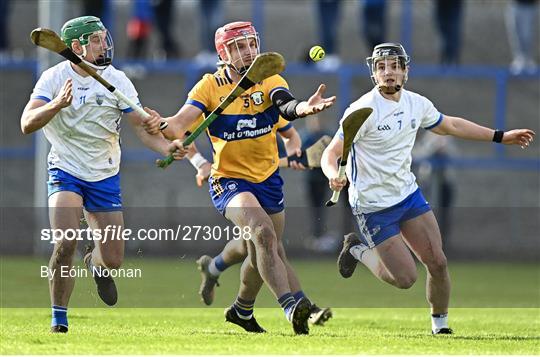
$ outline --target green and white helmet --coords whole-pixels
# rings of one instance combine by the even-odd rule
[[[85,57],[87,52],[87,48],[93,36],[98,36],[98,38],[103,38],[103,40],[100,39],[99,42],[102,48],[102,55],[93,58],[92,62],[84,61],[96,69],[104,69],[113,62],[114,47],[112,38],[107,30],[99,18],[94,16],[82,16],[68,21],[62,26],[61,33],[61,38],[66,45],[70,48],[72,48],[72,41],[77,40],[83,47],[83,53],[80,57]]]

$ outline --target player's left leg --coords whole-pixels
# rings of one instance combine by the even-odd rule
[[[434,334],[445,333],[449,333],[453,332],[448,328],[447,318],[451,286],[446,257],[442,249],[442,242],[438,224],[432,211],[428,211],[418,216],[405,221],[401,222],[401,230],[406,242],[417,257],[427,269],[427,299],[431,306],[432,318],[432,330]]]
[[[283,211],[270,215],[279,243],[278,252],[285,265],[290,288],[296,301],[297,301],[306,296],[303,291],[299,280],[295,272],[286,255],[282,240],[285,223],[285,215]],[[311,312],[309,322],[315,325],[322,325],[332,317],[332,312],[330,308],[320,308],[315,304],[311,304]]]

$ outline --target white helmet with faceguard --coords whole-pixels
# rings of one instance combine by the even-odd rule
[[[393,94],[399,91],[407,81],[408,77],[408,66],[410,62],[410,58],[401,44],[397,43],[383,43],[375,46],[371,57],[366,58],[366,62],[370,72],[373,84],[378,87],[381,92],[388,94]],[[388,73],[388,68],[397,61],[398,66],[403,70],[402,83],[398,83],[397,77],[394,81],[395,85],[390,85],[387,83],[377,83],[376,73],[378,70],[377,64],[382,62],[384,65],[384,69],[385,73]],[[380,68],[383,68],[382,63]]]
[[[62,26],[61,33],[61,38],[68,47],[72,49],[73,41],[78,41],[82,48],[82,53],[76,53],[87,64],[96,69],[104,69],[113,62],[114,47],[111,35],[107,30],[99,18],[92,16],[84,16],[69,20]],[[90,46],[95,46],[98,50],[90,50],[93,58],[89,61],[84,59],[89,51]]]
[[[222,61],[242,76],[245,73],[255,58],[260,52],[260,43],[259,36],[251,22],[232,22],[217,29],[215,36],[215,46],[221,61]],[[232,56],[232,51],[236,51],[235,56]],[[256,48],[252,48],[253,41]]]

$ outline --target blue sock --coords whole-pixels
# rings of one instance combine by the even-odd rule
[[[228,268],[229,267],[224,261],[222,254],[220,254],[213,259],[215,265],[218,270],[222,272]]]
[[[238,316],[242,319],[247,320],[251,319],[253,315],[253,311],[255,300],[246,300],[239,297],[237,297],[234,304],[233,303],[233,307],[236,311]]]
[[[55,305],[53,305],[52,308],[52,315],[51,326],[55,326],[62,325],[68,327],[67,312],[67,307],[63,307]]]
[[[278,298],[278,302],[283,309],[288,320],[291,321],[292,316],[292,311],[295,304],[295,299],[291,293],[287,293]]]
[[[306,296],[302,290],[299,291],[293,294],[294,299],[297,301],[298,301],[302,298],[305,298]]]
[[[216,277],[220,277],[218,276],[230,266],[224,261],[224,260],[221,253],[219,255],[213,258],[209,266],[209,270],[210,274]]]

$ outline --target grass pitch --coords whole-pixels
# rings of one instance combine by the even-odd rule
[[[453,309],[451,313],[452,328],[456,331],[455,335],[434,337],[429,334],[429,318],[425,309],[335,308],[335,317],[323,327],[312,327],[310,336],[294,336],[292,330],[279,309],[263,308],[256,311],[257,319],[269,332],[262,335],[249,334],[233,325],[224,322],[222,309],[186,308],[160,309],[145,308],[127,309],[80,309],[70,310],[70,332],[66,335],[52,335],[47,332],[49,309],[2,309],[1,344],[0,353],[5,354],[239,354],[460,354],[536,354],[540,353],[539,336],[538,309]]]
[[[39,265],[46,264],[46,260],[1,258],[0,303],[0,354],[7,354],[312,354],[540,354],[540,274],[536,264],[477,264],[449,263],[454,286],[450,321],[455,335],[431,337],[429,312],[424,296],[424,282],[420,279],[411,290],[398,290],[378,281],[361,267],[352,279],[338,279],[334,261],[293,261],[308,295],[320,305],[333,307],[334,317],[323,327],[312,327],[310,336],[295,336],[290,325],[267,290],[263,290],[257,301],[255,316],[268,333],[261,335],[248,334],[238,327],[224,321],[223,310],[234,298],[238,284],[238,268],[232,268],[221,277],[214,308],[203,308],[196,293],[200,279],[192,261],[164,260],[128,260],[125,266],[140,266],[144,271],[142,279],[123,279],[118,281],[120,300],[117,308],[105,308],[96,296],[91,278],[77,280],[69,311],[70,331],[66,336],[49,334],[50,312],[46,279],[39,278]]]

